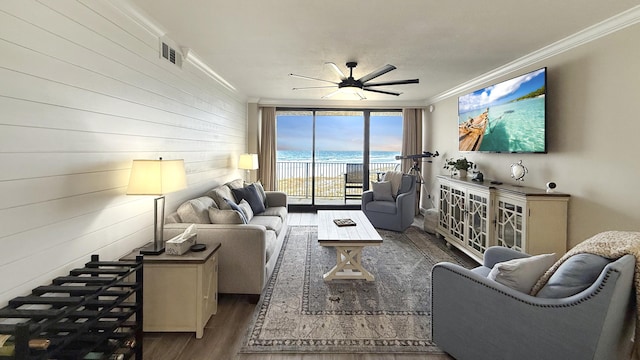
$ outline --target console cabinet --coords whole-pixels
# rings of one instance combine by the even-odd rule
[[[493,184],[489,181],[477,182],[445,176],[438,176],[439,189],[438,194],[439,221],[436,231],[439,235],[443,236],[449,246],[455,246],[477,261],[482,262],[484,252],[491,246],[503,246],[530,254],[556,253],[560,256],[566,252],[567,230],[567,212],[569,195],[561,193],[548,193],[544,190],[523,186],[499,184]]]

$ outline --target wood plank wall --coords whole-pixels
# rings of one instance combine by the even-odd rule
[[[103,259],[114,259],[153,239],[153,197],[125,195],[132,159],[185,159],[189,188],[167,196],[167,212],[175,210],[180,203],[218,184],[243,176],[243,172],[236,169],[238,155],[246,151],[247,105],[244,97],[225,88],[185,60],[182,69],[159,57],[159,38],[104,0],[11,0],[0,2],[0,307],[13,297],[30,293],[31,289],[84,264],[91,254],[100,254]]]

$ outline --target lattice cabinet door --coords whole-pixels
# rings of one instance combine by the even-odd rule
[[[496,237],[497,245],[507,247],[521,252],[525,252],[526,246],[525,230],[526,203],[508,197],[496,196]]]
[[[446,183],[441,182],[439,189],[439,217],[438,224],[441,230],[447,233],[449,232],[450,202],[450,194],[451,190],[450,186]]]
[[[465,233],[466,211],[466,194],[467,190],[464,188],[455,186],[451,186],[450,195],[449,231],[452,239],[464,245]]]
[[[467,209],[467,218],[465,244],[474,254],[482,258],[486,249],[490,246],[489,242],[491,229],[489,217],[491,204],[489,191],[477,191],[469,189],[467,195],[468,197],[466,211]]]

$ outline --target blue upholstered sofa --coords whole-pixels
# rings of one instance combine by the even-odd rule
[[[434,342],[443,350],[458,360],[545,359],[595,359],[620,360],[629,358],[635,313],[633,303],[634,290],[633,281],[635,258],[628,254],[614,261],[606,258],[601,271],[594,272],[595,280],[583,290],[571,296],[555,298],[532,296],[487,278],[494,264],[517,258],[530,256],[502,247],[491,247],[485,253],[483,265],[471,270],[449,263],[437,263],[432,270],[432,332]],[[566,268],[578,276],[585,272],[584,267],[578,271]],[[574,255],[565,262],[563,266],[578,255]],[[600,262],[603,260],[586,260],[586,262]],[[557,282],[556,287],[563,288]]]

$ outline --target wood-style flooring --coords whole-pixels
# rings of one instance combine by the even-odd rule
[[[306,360],[446,360],[453,359],[446,355],[375,354],[238,354],[244,337],[244,333],[250,321],[256,305],[251,303],[248,296],[220,294],[217,314],[212,317],[207,324],[202,339],[195,339],[195,333],[145,333],[143,346],[145,360],[279,360],[301,359]],[[289,225],[317,225],[317,215],[312,213],[290,213],[288,221]],[[413,224],[422,225],[422,217],[417,217]]]

